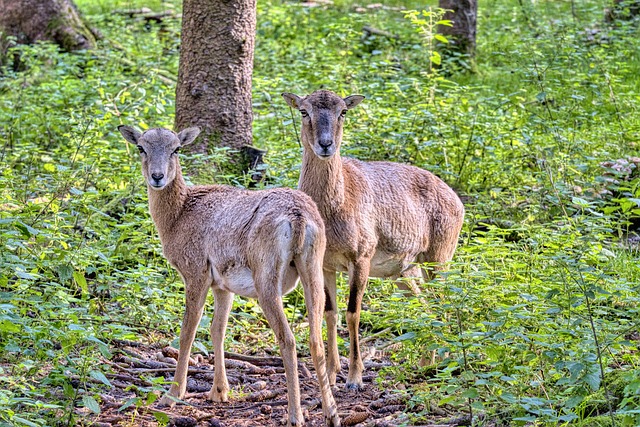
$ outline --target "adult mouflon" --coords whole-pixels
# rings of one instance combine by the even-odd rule
[[[328,332],[328,368],[331,385],[335,384],[340,365],[337,345],[336,272],[347,272],[349,279],[349,301],[346,315],[350,340],[350,364],[346,386],[350,388],[362,388],[363,365],[360,354],[358,333],[362,300],[369,276],[399,279],[419,276],[421,272],[416,263],[434,263],[434,270],[446,268],[445,263],[452,259],[463,223],[464,207],[456,193],[438,177],[428,171],[408,165],[389,162],[365,162],[340,156],[344,120],[348,111],[358,105],[365,97],[355,94],[343,98],[330,91],[320,90],[302,98],[291,93],[282,94],[288,105],[300,111],[302,117],[301,134],[303,153],[299,187],[315,201],[325,223],[327,246],[323,264],[325,287],[329,290],[325,314]],[[430,272],[423,271],[423,275],[430,278]]]
[[[150,213],[158,231],[165,257],[179,272],[185,284],[185,313],[180,334],[180,347],[174,381],[167,395],[161,400],[161,404],[172,405],[185,396],[189,355],[202,314],[208,289],[212,290],[214,297],[214,315],[210,330],[215,358],[213,384],[209,398],[217,402],[227,402],[229,388],[225,368],[223,343],[234,294],[257,299],[270,326],[274,331],[283,357],[288,391],[288,424],[298,426],[305,424],[301,408],[295,340],[283,310],[282,296],[293,289],[300,276],[307,308],[310,332],[310,350],[320,386],[323,412],[327,426],[339,426],[340,422],[327,375],[322,334],[322,314],[325,298],[322,270],[322,262],[326,244],[324,225],[316,206],[308,195],[296,190],[282,189],[251,191],[220,185],[187,186],[182,175],[177,153],[180,148],[192,142],[199,134],[199,128],[189,128],[178,133],[165,129],[151,129],[142,133],[130,126],[119,126],[119,130],[127,141],[137,146],[140,152],[143,174],[147,184]]]

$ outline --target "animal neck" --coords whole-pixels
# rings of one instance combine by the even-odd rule
[[[181,173],[180,167],[178,164],[176,176],[166,187],[159,191],[148,188],[148,195],[150,212],[159,234],[161,241],[164,242],[164,238],[168,233],[172,231],[176,221],[182,213],[185,201],[187,197],[188,188]]]
[[[303,157],[299,182],[299,189],[306,193],[314,200],[321,210],[336,210],[345,202],[345,191],[342,160],[338,151],[334,156],[327,160],[319,159],[310,149],[304,148]]]

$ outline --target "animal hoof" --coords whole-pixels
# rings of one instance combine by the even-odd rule
[[[335,386],[337,381],[337,372],[333,372],[329,371],[330,372],[328,376],[329,384],[331,386]]]
[[[301,413],[296,416],[290,416],[288,422],[287,426],[290,427],[294,427],[303,426],[304,424],[304,417]]]
[[[347,390],[352,391],[358,391],[364,389],[364,386],[362,382],[351,382],[347,381],[345,387]]]
[[[159,406],[163,407],[167,407],[171,408],[171,407],[175,406],[176,400],[177,399],[167,394],[162,397],[158,403]]]
[[[337,413],[335,413],[325,418],[325,423],[326,427],[339,427],[341,426],[341,422],[339,417]]]
[[[215,390],[211,390],[209,394],[209,400],[218,403],[228,402],[228,391],[226,390],[219,391]]]

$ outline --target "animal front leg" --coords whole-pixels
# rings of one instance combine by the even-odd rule
[[[364,367],[361,356],[359,344],[359,328],[361,307],[363,297],[367,284],[370,266],[370,259],[359,259],[353,264],[349,266],[349,299],[346,318],[347,322],[350,340],[350,358],[349,371],[346,385],[347,389],[359,389],[363,388],[362,374]]]
[[[233,298],[233,294],[223,290],[214,290],[214,315],[210,329],[210,333],[213,345],[214,363],[214,379],[212,387],[208,397],[215,402],[227,402],[228,398],[229,384],[226,376],[224,350],[224,340],[229,314],[232,306]]]
[[[415,265],[401,273],[400,277],[395,281],[397,287],[401,290],[407,295],[419,296],[421,294],[421,290],[417,282],[421,276],[422,272],[420,266]]]
[[[160,401],[160,405],[165,406],[174,406],[176,398],[181,399],[185,396],[188,364],[191,349],[196,333],[197,327],[200,321],[208,288],[200,283],[190,283],[186,280],[185,285],[185,299],[186,305],[185,312],[180,333],[179,344],[180,345],[178,359],[173,383],[170,388],[169,392]]]

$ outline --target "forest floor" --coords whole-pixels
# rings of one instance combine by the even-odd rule
[[[107,362],[115,372],[107,375],[113,387],[110,391],[102,394],[101,412],[99,416],[86,418],[87,424],[99,427],[132,425],[146,427],[165,425],[181,427],[210,426],[268,427],[284,425],[287,407],[286,381],[281,358],[269,356],[247,356],[228,352],[226,362],[228,380],[231,387],[230,401],[226,403],[214,403],[206,399],[213,381],[213,360],[194,354],[189,372],[187,394],[184,400],[172,408],[160,407],[156,404],[141,406],[132,405],[123,410],[122,406],[135,395],[135,388],[152,386],[150,378],[163,376],[170,382],[175,368],[171,364],[178,351],[171,347],[150,346],[139,343],[122,341],[118,343],[117,356]],[[342,370],[338,377],[338,386],[333,388],[343,426],[396,426],[408,422],[411,412],[419,412],[425,408],[407,405],[409,396],[401,390],[384,390],[377,386],[375,379],[380,373],[379,369],[392,363],[382,355],[380,358],[372,357],[365,361],[364,389],[359,391],[346,390],[344,386],[348,369],[348,359],[342,358]],[[317,381],[310,357],[300,357],[299,362],[301,401],[307,426],[324,426]],[[455,426],[468,425],[468,417],[452,416],[439,408],[432,421],[424,426]]]

